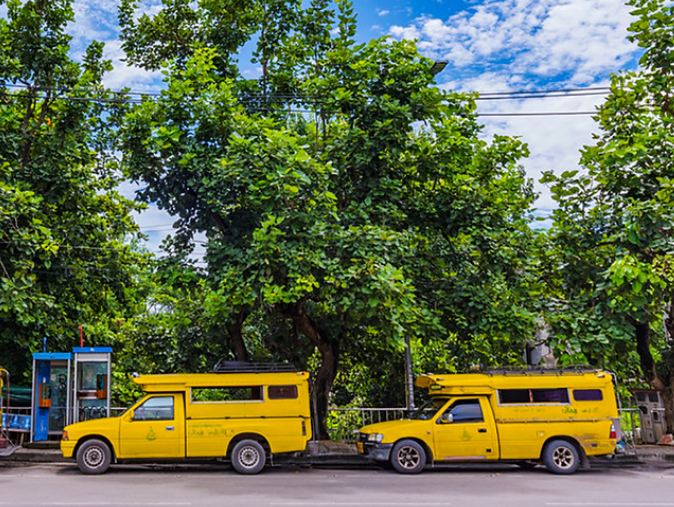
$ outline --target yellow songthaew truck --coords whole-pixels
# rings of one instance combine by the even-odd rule
[[[603,371],[591,370],[554,370],[544,371],[474,373],[419,376],[417,386],[428,390],[430,400],[407,419],[373,424],[359,429],[358,451],[381,464],[389,464],[399,473],[420,473],[427,464],[466,462],[489,462],[502,461],[530,465],[541,462],[553,473],[568,474],[575,472],[581,463],[587,464],[587,456],[612,455],[616,446],[619,421],[612,374]]]
[[[75,457],[81,471],[88,474],[103,474],[112,462],[131,460],[201,458],[228,458],[237,472],[252,475],[262,470],[268,457],[280,453],[304,451],[311,436],[311,421],[308,372],[273,372],[140,375],[132,379],[148,394],[118,417],[92,420],[69,425],[64,428],[61,449],[64,457]]]

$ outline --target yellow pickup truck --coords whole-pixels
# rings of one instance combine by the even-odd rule
[[[505,461],[529,466],[542,462],[549,471],[559,474],[572,474],[590,456],[611,454],[615,450],[619,425],[617,407],[612,375],[603,371],[587,370],[477,373],[420,376],[416,382],[417,386],[428,390],[430,400],[407,419],[368,425],[359,430],[358,451],[377,462],[391,465],[397,472],[411,474],[421,472],[425,466],[441,463]]]
[[[255,474],[262,470],[268,458],[275,454],[304,451],[311,436],[311,417],[309,397],[309,374],[305,372],[272,372],[256,373],[229,373],[144,375],[132,379],[148,394],[118,417],[92,420],[69,425],[64,428],[61,446],[63,456],[69,458],[75,457],[80,470],[88,475],[105,473],[111,463],[135,460],[170,460],[196,458],[228,458],[237,472],[244,474]]]

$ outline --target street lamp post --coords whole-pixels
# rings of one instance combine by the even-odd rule
[[[406,376],[405,381],[407,404],[407,410],[409,416],[415,411],[414,388],[414,381],[412,364],[411,347],[409,336],[405,335],[405,370]],[[436,76],[438,74],[448,65],[448,61],[435,61],[429,70],[432,76]]]

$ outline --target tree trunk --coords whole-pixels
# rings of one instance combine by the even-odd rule
[[[248,314],[247,312],[241,311],[235,318],[234,323],[229,328],[230,337],[233,350],[238,361],[248,361],[248,356],[242,334],[242,327]]]
[[[329,396],[338,370],[340,353],[338,341],[330,339],[321,332],[317,324],[311,320],[304,310],[305,301],[300,301],[286,315],[291,318],[296,328],[310,340],[318,349],[322,357],[321,365],[313,383],[313,391],[318,421],[319,439],[324,440],[329,439],[327,423]]]

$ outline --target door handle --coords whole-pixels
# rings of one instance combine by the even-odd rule
[[[481,428],[477,430],[479,431],[477,432],[482,433],[487,433],[487,429],[483,428]]]
[[[167,426],[166,429],[168,431],[174,431],[174,426]]]

